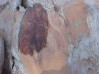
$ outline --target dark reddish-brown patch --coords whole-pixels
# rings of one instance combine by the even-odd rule
[[[48,26],[48,19],[46,10],[43,8],[41,4],[35,4],[34,7],[32,7],[28,8],[26,12],[23,17],[22,23],[19,33],[19,34],[18,38],[19,36],[18,40],[19,38],[18,42],[19,48],[21,52],[21,53],[26,54],[33,55],[33,51],[34,49],[38,52],[39,52],[45,47],[46,47],[47,40]]]

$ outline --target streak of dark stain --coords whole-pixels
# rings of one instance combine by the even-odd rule
[[[21,53],[26,54],[33,55],[34,48],[38,53],[45,47],[46,47],[47,41],[48,27],[48,22],[47,11],[43,8],[41,4],[36,3],[34,6],[35,7],[29,7],[23,17],[22,21],[21,26],[18,37],[18,42],[19,48],[21,52]]]

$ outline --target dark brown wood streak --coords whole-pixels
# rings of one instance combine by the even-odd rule
[[[21,52],[22,53],[26,55],[26,54],[31,55],[33,55],[33,51],[35,50],[39,53],[45,46],[46,48],[47,41],[48,27],[49,22],[48,24],[48,22],[47,11],[43,8],[41,4],[36,3],[34,6],[35,7],[29,7],[26,11],[26,12],[23,17],[19,33],[18,38],[18,45]]]

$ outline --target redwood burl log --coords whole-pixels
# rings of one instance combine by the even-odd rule
[[[49,25],[48,21],[47,12],[42,6],[42,5],[37,3],[37,4],[34,5],[34,7],[30,7],[27,9],[25,14],[24,14],[20,28],[19,34],[18,37],[18,42],[19,48],[21,52],[22,53],[26,55],[26,54],[31,55],[33,55],[33,51],[35,50],[39,53],[45,46],[46,48],[47,41],[48,27],[48,23]]]

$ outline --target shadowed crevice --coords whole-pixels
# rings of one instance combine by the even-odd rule
[[[10,59],[10,55],[11,53],[9,51],[9,45],[5,39],[4,41],[4,58],[3,69],[2,74],[11,74]]]

